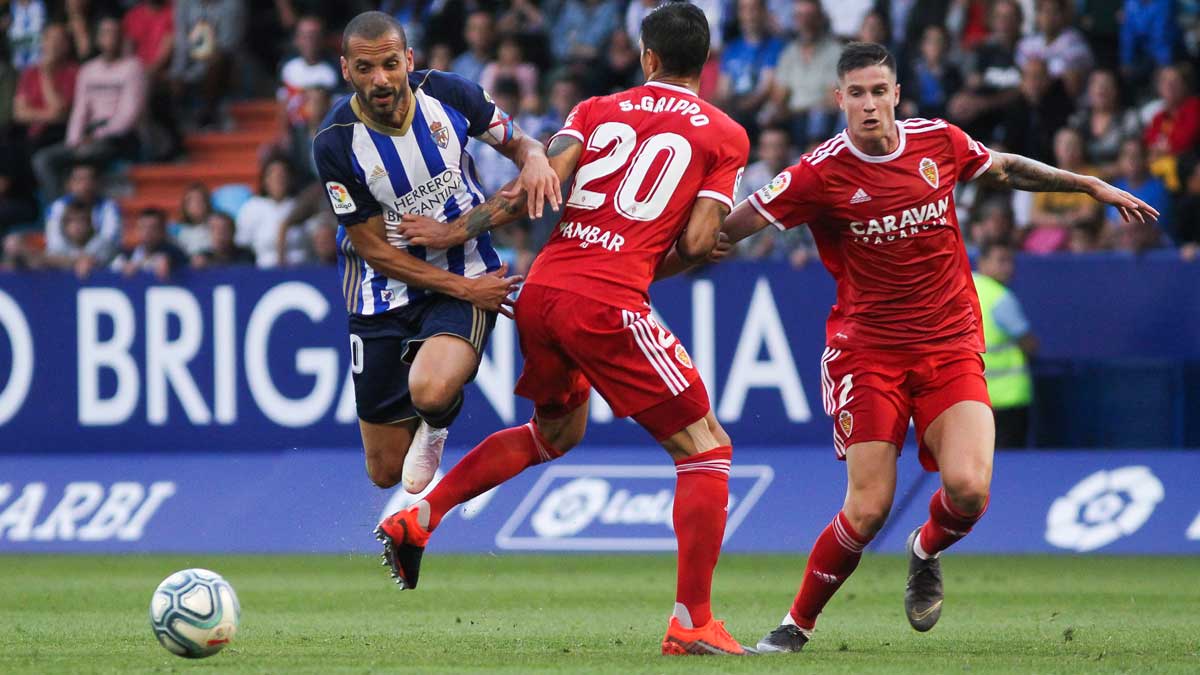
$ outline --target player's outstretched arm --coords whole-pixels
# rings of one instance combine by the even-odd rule
[[[655,281],[660,280],[683,272],[701,263],[713,263],[720,262],[731,252],[738,241],[766,227],[769,223],[763,218],[745,201],[741,202],[726,216],[724,204],[708,199],[700,199],[694,208],[688,228],[674,249],[670,251],[656,270]],[[688,236],[697,217],[697,209],[704,202],[708,202],[718,207],[720,216],[716,230],[711,234],[711,243],[706,251],[697,256],[689,256],[687,251],[681,249],[684,239]]]
[[[464,300],[484,310],[498,312],[511,318],[512,301],[509,297],[523,280],[522,276],[506,277],[507,265],[495,272],[476,278],[467,278],[436,267],[388,243],[385,234],[385,227],[382,215],[377,215],[360,224],[345,228],[356,253],[370,264],[372,268],[388,277],[412,286],[426,289]]]
[[[1009,153],[992,152],[992,164],[979,180],[994,186],[1033,192],[1082,192],[1088,194],[1101,203],[1116,207],[1126,222],[1156,220],[1159,214],[1157,210],[1138,198],[1095,177],[1082,175],[1059,169],[1020,155]]]
[[[412,244],[442,249],[460,245],[492,229],[518,220],[526,206],[528,192],[520,183],[520,177],[507,185],[484,202],[453,221],[443,223],[430,218],[413,214],[404,214],[397,230]],[[582,144],[573,137],[562,135],[553,139],[548,150],[548,160],[559,184],[566,181],[574,173],[576,165],[582,153]]]

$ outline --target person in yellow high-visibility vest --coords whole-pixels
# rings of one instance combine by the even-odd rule
[[[1004,243],[988,243],[980,248],[974,278],[982,311],[984,334],[987,352],[983,355],[988,391],[995,417],[996,447],[1027,447],[1029,410],[1032,400],[1032,381],[1029,369],[1029,358],[1036,352],[1038,343],[1019,301],[1007,286],[1014,273],[1014,249]]]

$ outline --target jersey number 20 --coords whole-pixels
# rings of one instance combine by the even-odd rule
[[[636,131],[629,125],[618,122],[606,122],[596,127],[587,143],[587,150],[598,151],[616,142],[610,153],[580,167],[576,173],[574,186],[567,201],[568,206],[590,210],[599,209],[608,196],[604,193],[586,189],[587,184],[616,172],[628,165],[615,196],[615,209],[624,217],[638,221],[651,221],[662,215],[691,160],[692,148],[687,139],[675,133],[661,133],[650,136],[639,147]],[[655,175],[649,173],[659,154],[664,152],[668,154]],[[630,163],[636,147],[637,152]]]

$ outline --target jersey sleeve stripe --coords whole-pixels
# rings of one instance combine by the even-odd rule
[[[566,135],[575,138],[582,143],[586,142],[582,134],[574,129],[562,129],[555,134],[551,139],[551,143],[555,137]]]
[[[988,155],[987,161],[967,180],[972,181],[976,179],[988,170],[993,165],[993,158],[990,152],[985,150]]]
[[[746,199],[758,213],[780,230],[786,229],[780,221],[772,215],[770,213],[759,201],[754,194],[752,194]]]
[[[697,193],[697,197],[704,197],[713,199],[725,205],[731,209],[733,208],[733,202],[729,197],[719,192],[708,190],[702,190]]]

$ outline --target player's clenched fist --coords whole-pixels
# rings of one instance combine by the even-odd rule
[[[502,264],[500,268],[492,272],[476,278],[467,280],[466,290],[462,298],[477,307],[486,311],[497,312],[513,319],[512,309],[515,303],[510,296],[517,290],[524,277],[520,275],[507,276],[508,264]]]

